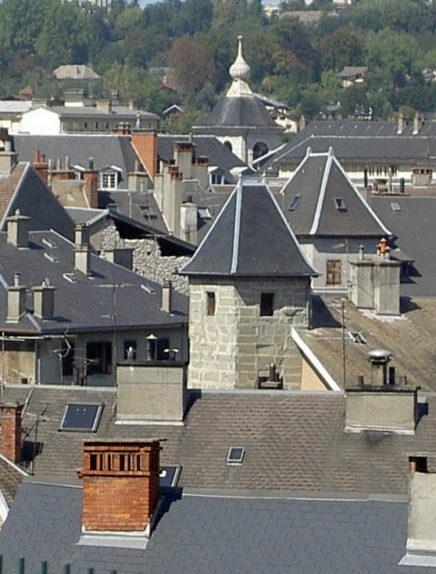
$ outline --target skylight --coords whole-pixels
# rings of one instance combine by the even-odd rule
[[[298,194],[294,195],[288,207],[288,211],[294,211],[296,208],[301,199],[301,194]]]
[[[230,447],[227,457],[227,464],[241,464],[243,461],[245,454],[245,448],[243,447]]]
[[[59,430],[64,431],[96,432],[99,424],[101,415],[103,408],[103,403],[98,404],[68,404],[67,403]]]
[[[46,252],[45,251],[44,256],[45,258],[54,263],[56,263],[60,260],[57,257],[50,253]]]
[[[198,208],[198,215],[203,219],[212,219],[212,217],[208,208]]]
[[[401,210],[400,204],[397,202],[391,202],[391,208],[393,212],[400,212]]]
[[[366,344],[367,341],[366,340],[360,332],[356,332],[350,331],[349,334],[349,336],[353,342],[360,344]]]
[[[344,198],[336,197],[334,199],[335,206],[338,211],[347,211],[347,207],[343,199]]]

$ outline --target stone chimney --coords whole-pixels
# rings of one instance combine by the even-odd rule
[[[408,487],[409,495],[408,518],[408,531],[406,547],[406,553],[399,564],[411,566],[436,567],[436,561],[436,455],[429,453],[419,453],[409,457],[409,474]]]
[[[22,417],[22,411],[23,405],[18,403],[5,403],[0,405],[1,429],[1,453],[10,460],[18,465],[21,462],[22,458],[21,423]]]
[[[45,279],[40,286],[36,286],[32,288],[34,301],[34,308],[33,315],[41,319],[46,320],[53,319],[54,315],[54,294],[56,287],[49,285],[49,279]]]
[[[391,359],[391,353],[383,348],[368,352],[371,369],[371,383],[366,383],[363,376],[359,376],[357,385],[347,385],[346,390],[345,431],[352,432],[360,432],[369,430],[391,432],[401,434],[414,434],[418,416],[418,399],[417,395],[419,387],[408,385],[405,377],[400,377],[399,382],[395,381],[395,371],[391,366],[388,371],[388,365]]]
[[[20,210],[16,208],[14,215],[7,218],[7,241],[12,245],[18,248],[28,248],[29,246],[28,234],[29,222],[29,217],[20,214]]]
[[[192,168],[194,160],[195,154],[195,147],[193,143],[194,142],[186,141],[184,142],[175,142],[173,146],[173,156],[175,165],[177,166],[183,177],[183,179],[192,179]]]
[[[416,112],[414,116],[413,125],[413,135],[415,135],[419,134],[423,124],[423,119],[422,115],[418,112]]]
[[[397,135],[401,135],[403,132],[405,128],[406,123],[405,120],[404,113],[400,113],[398,117],[397,126]]]
[[[86,275],[90,275],[90,256],[91,254],[89,240],[88,228],[82,225],[77,225],[75,228],[75,236],[74,259],[74,268],[82,273]]]
[[[133,248],[125,247],[117,247],[113,248],[104,250],[104,257],[106,260],[119,265],[127,269],[132,270],[133,268]]]
[[[161,293],[161,310],[171,314],[172,308],[172,284],[170,280],[165,280],[163,283]]]
[[[0,152],[0,173],[3,174],[10,174],[10,173],[18,162],[18,155],[13,149],[12,142],[8,135],[4,138],[0,138],[3,142],[3,148]]]
[[[83,482],[82,533],[113,534],[147,535],[158,504],[159,496],[159,460],[160,446],[158,441],[130,440],[123,441],[101,440],[99,441],[86,441],[84,445],[84,455],[83,470],[79,471],[78,476]]]
[[[197,205],[191,202],[181,203],[180,210],[180,224],[181,238],[193,244],[197,244],[198,240],[198,214]]]
[[[99,206],[98,181],[98,171],[94,169],[94,165],[93,158],[89,158],[89,166],[87,170],[83,174],[83,191],[85,196],[88,203],[88,207],[97,209]]]
[[[25,299],[26,287],[20,284],[20,276],[17,272],[14,276],[14,284],[8,287],[7,300],[7,316],[6,320],[10,322],[18,322],[22,318],[26,311],[25,306]]]
[[[359,251],[357,259],[349,261],[350,269],[350,280],[351,284],[350,299],[357,308],[374,310],[378,315],[391,315],[396,316],[400,314],[400,274],[401,262],[389,258],[389,249],[386,238],[382,238],[378,244],[377,255],[366,255],[363,251]]]
[[[102,100],[97,100],[96,104],[96,108],[104,113],[108,114],[112,114],[112,103],[111,99],[100,99]]]

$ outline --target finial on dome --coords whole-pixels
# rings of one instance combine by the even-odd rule
[[[237,38],[238,43],[238,47],[237,56],[234,62],[229,69],[229,73],[233,80],[242,80],[247,81],[250,76],[251,69],[244,59],[242,53],[242,42],[243,36],[239,34]]]

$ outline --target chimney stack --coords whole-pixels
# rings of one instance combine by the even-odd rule
[[[161,310],[171,314],[172,308],[172,284],[170,280],[165,280],[162,285],[161,298]]]
[[[78,477],[83,480],[82,532],[96,534],[111,533],[147,536],[159,499],[159,458],[160,446],[158,441],[130,440],[122,441],[86,441],[84,445],[84,457],[83,470],[78,472]]]
[[[371,365],[372,369],[372,383],[379,386],[387,384],[387,366],[391,359],[392,353],[389,351],[382,349],[377,349],[369,352],[368,354],[369,358],[368,359]]]
[[[399,563],[401,565],[430,567],[436,565],[436,457],[428,453],[419,453],[409,457],[409,496],[408,519],[408,531],[406,549],[406,553]]]
[[[19,464],[22,459],[21,425],[23,405],[18,403],[5,403],[0,405],[1,427],[1,453],[14,463]]]
[[[405,120],[404,113],[400,113],[398,117],[397,130],[397,135],[401,135],[403,133],[405,126]]]
[[[89,208],[99,208],[98,179],[98,171],[94,169],[94,160],[90,156],[89,161],[89,166],[87,170],[83,174],[83,181],[84,179],[83,189]]]
[[[90,275],[90,249],[88,229],[84,226],[79,224],[75,228],[75,236],[74,259],[74,268],[82,273],[86,275]]]
[[[32,289],[34,296],[34,310],[33,314],[37,317],[43,320],[48,320],[54,318],[54,292],[57,288],[50,285],[48,277],[47,279],[43,280],[41,285],[33,287]]]
[[[28,234],[29,224],[29,217],[20,214],[20,210],[16,208],[15,214],[7,218],[7,241],[12,245],[18,248],[28,248],[29,246]]]
[[[10,322],[18,322],[22,317],[25,313],[25,295],[26,287],[20,284],[20,276],[17,272],[14,276],[14,284],[8,287],[7,300],[7,316],[6,320]]]
[[[0,173],[5,174],[9,174],[18,162],[18,155],[13,149],[13,144],[11,140],[10,136],[1,134],[0,141],[3,141],[3,148],[0,152]]]

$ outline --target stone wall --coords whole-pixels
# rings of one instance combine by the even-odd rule
[[[269,364],[274,363],[286,389],[299,388],[301,380],[301,359],[292,340],[291,331],[292,326],[308,326],[308,307],[309,283],[307,279],[292,279],[238,280],[222,279],[207,283],[191,277],[190,294],[190,355],[189,386],[203,388],[257,388],[257,382],[260,371],[268,372]],[[272,316],[260,316],[260,297],[262,293],[274,293],[274,312]],[[207,292],[214,292],[216,303],[215,314],[211,316],[207,315]]]
[[[177,270],[189,260],[189,256],[162,256],[157,241],[153,239],[121,239],[115,225],[112,223],[100,233],[101,249],[112,249],[116,247],[125,247],[133,249],[133,271],[157,283],[162,284],[167,280],[171,280],[173,288],[186,295],[189,293],[188,279],[184,276],[177,275]]]

